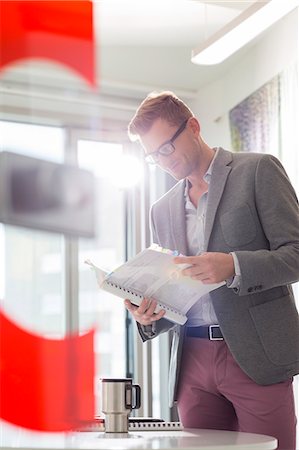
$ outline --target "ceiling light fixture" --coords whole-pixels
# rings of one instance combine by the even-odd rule
[[[299,0],[268,0],[264,1],[257,1],[207,40],[199,47],[192,51],[191,61],[196,64],[203,65],[211,65],[220,63],[230,56],[292,10],[299,6]]]

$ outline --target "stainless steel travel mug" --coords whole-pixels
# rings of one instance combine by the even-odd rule
[[[124,433],[128,432],[128,417],[132,409],[136,409],[140,408],[141,390],[139,385],[133,383],[131,378],[101,378],[102,391],[102,411],[105,416],[105,432],[112,433]]]

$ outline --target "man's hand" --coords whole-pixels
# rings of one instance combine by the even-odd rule
[[[176,264],[189,264],[189,267],[182,270],[182,274],[201,281],[205,284],[210,284],[224,281],[235,275],[235,271],[233,257],[231,254],[212,252],[206,252],[198,256],[182,257],[175,257],[173,261]]]
[[[145,298],[142,301],[140,305],[138,306],[133,305],[127,298],[124,302],[126,308],[133,316],[136,321],[142,325],[149,325],[163,317],[165,313],[165,310],[161,310],[156,314],[154,312],[157,305],[157,301]]]

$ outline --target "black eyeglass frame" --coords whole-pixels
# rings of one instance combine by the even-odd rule
[[[155,151],[146,155],[145,157],[145,161],[150,164],[157,164],[160,155],[164,156],[168,156],[172,154],[175,150],[174,142],[182,132],[183,132],[187,125],[189,119],[188,117],[181,125],[172,137],[172,138],[165,142]],[[163,150],[164,147],[164,152]],[[167,147],[167,152],[166,150]]]

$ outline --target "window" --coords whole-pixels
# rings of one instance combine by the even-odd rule
[[[96,283],[95,276],[88,266],[84,264],[84,259],[90,259],[97,265],[109,271],[123,263],[125,259],[125,241],[126,237],[125,220],[125,200],[124,191],[115,185],[111,176],[114,172],[115,162],[122,157],[123,150],[122,145],[88,140],[78,140],[78,161],[79,167],[91,170],[96,177],[97,201],[97,238],[90,240],[80,238],[78,255],[79,259],[79,322],[81,330],[96,326],[95,341],[96,367],[96,393],[98,393],[99,377],[124,377],[126,366],[125,331],[125,310],[122,300],[103,291],[98,290]]]
[[[0,224],[0,299],[3,309],[15,320],[29,330],[39,332],[52,337],[61,337],[65,333],[64,300],[64,278],[63,259],[64,243],[62,235],[54,234]],[[4,150],[61,163],[64,159],[64,131],[60,128],[17,123],[2,121],[0,125],[1,144],[0,151]]]
[[[125,186],[130,186],[135,177],[142,176],[143,170],[128,154],[133,148],[117,143],[112,143],[109,138],[104,142],[90,131],[66,130],[62,128],[0,121],[1,145],[0,150],[11,151],[60,163],[73,161],[80,167],[92,171],[96,178],[97,200],[97,235],[95,239],[83,239],[69,238],[62,235],[0,224],[0,297],[1,305],[14,320],[27,329],[47,337],[61,338],[70,330],[79,328],[81,333],[95,326],[95,350],[96,362],[95,393],[99,394],[99,377],[125,377],[127,369],[134,374],[134,381],[141,384],[143,375],[137,370],[138,363],[133,358],[133,352],[139,353],[139,362],[145,349],[141,343],[137,346],[138,337],[134,335],[132,343],[128,344],[129,328],[123,301],[98,290],[94,273],[83,262],[88,258],[98,265],[109,271],[123,263],[128,255],[132,256],[147,244],[142,230],[147,223],[148,211],[140,197],[147,196],[145,184],[126,191]],[[4,430],[14,433],[19,429],[6,424]],[[159,389],[155,389],[155,398],[159,409]],[[74,311],[76,318],[73,322],[70,316]],[[127,353],[129,346],[131,352],[129,363]],[[155,350],[159,352],[159,338]],[[151,383],[147,394],[151,397]],[[100,413],[100,406],[98,402],[96,412]],[[123,174],[129,175],[124,179]],[[0,430],[4,429],[1,423]]]

